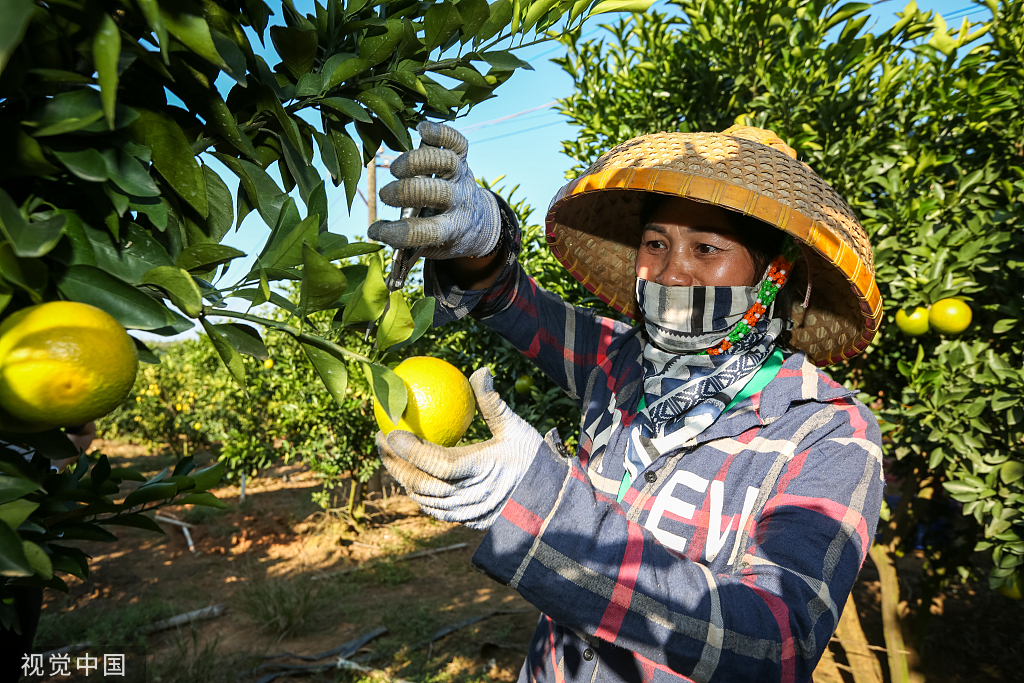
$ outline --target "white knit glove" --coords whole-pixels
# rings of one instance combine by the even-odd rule
[[[387,243],[394,248],[424,248],[422,257],[439,260],[470,256],[477,257],[490,253],[496,247],[500,233],[500,214],[496,198],[477,184],[466,162],[468,142],[462,134],[448,126],[424,121],[416,127],[422,139],[421,146],[398,157],[390,166],[392,175],[400,179],[384,186],[379,194],[382,201],[391,206],[417,209],[427,207],[438,210],[438,214],[427,218],[415,217],[392,221],[377,221],[368,228],[369,238]]]
[[[493,389],[493,382],[488,368],[482,368],[473,373],[470,380],[481,415],[494,435],[491,440],[464,447],[442,447],[421,439],[409,432],[396,430],[387,435],[378,432],[377,441],[382,461],[389,473],[405,487],[409,495],[428,514],[443,521],[458,522],[475,529],[488,529],[497,518],[545,442],[537,431],[512,411]]]

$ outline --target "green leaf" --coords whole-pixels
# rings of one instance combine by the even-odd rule
[[[169,62],[168,51],[168,34],[162,18],[160,14],[160,9],[157,0],[138,0],[138,4],[150,27],[156,35],[157,40],[164,62]]]
[[[397,424],[401,419],[407,404],[407,388],[403,380],[387,367],[376,364],[363,363],[363,368],[376,399],[381,405],[392,422]]]
[[[513,71],[519,68],[533,70],[533,67],[528,63],[520,59],[508,51],[489,51],[480,53],[480,58],[487,62],[495,71]]]
[[[38,259],[27,259],[18,257],[9,242],[5,241],[0,244],[0,274],[9,283],[15,285],[25,291],[35,303],[42,303],[42,298],[48,282],[48,270],[44,262]]]
[[[331,74],[328,80],[328,90],[333,89],[349,79],[365,71],[376,64],[369,60],[352,57],[340,63]]]
[[[0,73],[2,73],[10,58],[21,41],[36,7],[35,3],[31,0],[4,0],[0,6],[0,14],[4,19],[0,24]]]
[[[99,121],[104,117],[101,94],[94,89],[76,89],[68,92],[60,93],[47,100],[36,110],[31,118],[24,121],[25,125],[35,126],[34,137],[41,137],[62,134],[79,130]]]
[[[453,3],[448,0],[441,2],[430,5],[425,14],[424,24],[426,48],[428,52],[444,44],[463,24],[463,19]],[[552,0],[539,0],[543,2]]]
[[[35,573],[48,580],[53,577],[53,567],[50,559],[42,547],[35,543],[26,540],[22,542],[24,555]]]
[[[209,490],[218,484],[223,477],[225,466],[225,462],[219,462],[208,468],[194,472],[191,476],[195,484],[194,492],[201,492]]]
[[[156,483],[146,484],[129,493],[123,502],[123,505],[128,508],[144,505],[148,503],[172,499],[176,495],[178,488],[178,484],[171,482],[154,482]]]
[[[176,266],[159,266],[148,271],[143,277],[140,284],[149,284],[158,287],[168,294],[172,303],[191,317],[196,318],[201,314],[203,306],[202,294],[192,276],[187,271]]]
[[[108,122],[108,127],[113,131],[115,124],[115,109],[119,77],[117,68],[121,50],[121,40],[120,29],[109,14],[103,13],[96,31],[93,36],[92,50],[94,63],[97,74],[97,80],[101,91],[103,110]]]
[[[0,188],[0,230],[9,242],[15,254],[20,257],[40,257],[50,252],[61,238],[66,220],[65,216],[59,214],[43,220],[34,221],[30,223],[24,220],[17,206],[4,190]]]
[[[39,503],[30,501],[23,499],[18,499],[4,504],[0,504],[0,521],[4,522],[12,529],[16,529],[39,507]]]
[[[359,58],[366,61],[371,66],[379,64],[390,58],[404,34],[404,27],[402,21],[398,19],[388,19],[386,23],[388,31],[384,34],[363,39],[359,47]],[[333,88],[337,75],[337,72],[331,76],[330,82]],[[347,62],[338,67],[340,71]]]
[[[348,377],[347,367],[344,361],[332,353],[307,343],[300,344],[324,384],[340,408],[346,406],[344,401],[347,389]]]
[[[299,152],[286,138],[281,138],[283,156],[290,173],[298,184],[300,196],[304,203],[308,205],[310,193],[322,182],[318,172],[312,165],[305,160]]]
[[[0,576],[13,577],[31,576],[34,572],[32,567],[24,552],[22,541],[16,532],[4,523],[0,523]]]
[[[90,148],[76,152],[70,152],[54,151],[54,156],[72,173],[83,180],[94,182],[103,182],[109,179],[107,164],[105,160],[98,150]]]
[[[368,270],[365,279],[358,285],[343,314],[342,325],[346,326],[376,320],[383,312],[390,295],[384,281],[381,263],[378,257],[369,258]]]
[[[244,252],[226,245],[205,243],[188,246],[183,250],[176,260],[176,266],[188,271],[204,271],[229,262],[237,258],[246,256]]]
[[[217,30],[211,27],[211,37],[218,52],[224,64],[223,71],[232,78],[242,87],[247,87],[247,67],[246,56],[240,48],[233,40]]]
[[[62,540],[78,540],[104,542],[108,543],[118,541],[117,537],[104,529],[98,524],[90,522],[74,522],[70,523],[64,523],[50,528],[51,532],[59,533]],[[141,488],[135,492],[141,491]]]
[[[461,29],[462,33],[462,42],[464,43],[476,37],[477,33],[480,29],[490,17],[490,8],[486,0],[459,0],[456,5],[463,22]]]
[[[1000,468],[1000,477],[1004,484],[1011,484],[1024,478],[1024,462],[1012,460],[1003,464]]]
[[[871,9],[871,4],[865,3],[849,2],[840,7],[833,13],[827,17],[824,23],[823,30],[827,31],[838,24],[843,22],[857,14],[867,11]]]
[[[415,323],[411,315],[410,309],[400,289],[390,293],[390,303],[377,330],[377,347],[382,350],[386,350],[394,345],[407,340],[412,334],[415,328]]]
[[[461,66],[456,68],[439,70],[436,73],[462,81],[468,85],[472,85],[484,88],[490,88],[491,86],[484,77],[474,68],[467,66]]]
[[[267,224],[271,226],[277,226],[281,213],[282,207],[288,199],[288,195],[282,191],[270,176],[263,169],[248,161],[240,159],[221,153],[212,153],[239,177],[241,184],[251,203],[256,209]]]
[[[167,31],[192,51],[212,64],[227,71],[228,67],[220,55],[213,41],[209,26],[205,20],[200,15],[186,11],[186,3],[177,2],[172,4],[173,9],[169,9],[167,4],[160,4],[160,16]]]
[[[297,79],[311,70],[315,61],[318,45],[317,31],[285,26],[271,26],[270,31],[272,41],[286,68]]]
[[[1002,334],[1014,328],[1018,325],[1018,319],[1003,319],[998,321],[997,321],[993,327],[993,333],[998,334]]]
[[[628,12],[641,13],[645,12],[654,4],[654,0],[604,0],[601,2],[597,3],[591,11],[589,16],[612,12]]]
[[[365,91],[357,94],[357,99],[364,104],[389,128],[395,131],[398,125],[393,115],[390,107],[381,96],[371,91]]]
[[[222,509],[227,509],[228,505],[219,499],[213,494],[209,492],[194,492],[175,502],[176,504],[183,505],[189,504]]]
[[[513,14],[513,2],[510,0],[497,0],[490,4],[489,12],[490,16],[484,23],[475,36],[480,41],[487,41],[510,24]]]
[[[269,358],[270,354],[258,331],[253,327],[239,323],[213,325],[238,352],[262,360]]]
[[[331,97],[321,100],[321,104],[333,110],[348,116],[355,120],[360,120],[368,123],[372,121],[371,117],[366,113],[364,109],[351,99],[339,97]]]
[[[0,504],[7,503],[19,499],[28,494],[39,489],[40,484],[24,478],[0,475]]]
[[[192,151],[188,141],[178,124],[163,112],[139,109],[139,117],[128,126],[128,133],[132,140],[151,148],[153,165],[160,174],[177,194],[205,218],[209,211],[205,179],[201,168]]]
[[[230,191],[220,176],[208,166],[203,166],[203,171],[206,188],[206,193],[209,200],[209,212],[205,222],[199,226],[199,234],[189,234],[189,240],[191,244],[202,243],[219,243],[230,230],[234,220],[233,211],[233,199]]]
[[[316,215],[306,217],[289,230],[283,226],[268,246],[271,250],[268,258],[263,263],[266,268],[288,268],[302,263],[302,247],[305,242],[316,246],[320,218]]]
[[[121,280],[96,267],[84,265],[76,265],[68,268],[57,282],[58,289],[68,299],[93,305],[107,312],[126,328],[157,331],[169,328],[171,335],[193,328],[192,322],[168,309],[156,300]]]
[[[332,125],[330,133],[343,174],[348,208],[351,210],[352,203],[357,191],[359,182],[363,168],[361,154],[357,145],[343,129],[338,130]]]
[[[159,189],[147,171],[137,159],[121,148],[102,150],[101,155],[105,163],[108,178],[127,194],[145,197],[156,197],[160,195]]]
[[[94,265],[110,274],[133,284],[139,284],[147,271],[158,266],[171,266],[173,261],[161,244],[155,240],[148,231],[133,223],[129,225],[123,244],[115,243],[107,230],[97,229],[87,225],[82,228],[89,241],[94,258]]]
[[[246,378],[243,359],[236,349],[216,327],[205,318],[201,318],[201,322],[215,349],[233,378],[247,396]]]
[[[324,232],[319,235],[319,239],[318,250],[322,255],[326,255],[336,250],[349,244],[347,237],[336,233]],[[335,260],[330,258],[327,260]]]
[[[145,478],[142,474],[131,468],[112,468],[110,475],[110,478],[114,478],[129,481],[146,482]]]
[[[530,5],[528,10],[524,18],[521,30],[524,34],[530,30],[542,17],[559,3],[559,0],[534,0]]]
[[[384,245],[379,243],[355,242],[323,250],[323,256],[330,261],[345,259],[365,254],[374,253],[383,249]]]
[[[150,517],[144,514],[133,513],[131,514],[123,514],[110,518],[105,519],[98,523],[106,525],[124,526],[152,531],[163,534],[164,530]]]
[[[434,297],[427,297],[418,300],[412,305],[410,313],[412,319],[414,323],[414,328],[410,336],[403,341],[395,344],[391,347],[390,351],[396,351],[413,343],[417,340],[432,326],[435,302]]]
[[[318,253],[307,244],[302,243],[302,259],[303,265],[300,295],[300,307],[304,315],[332,307],[346,290],[347,281],[343,273],[326,258]]]

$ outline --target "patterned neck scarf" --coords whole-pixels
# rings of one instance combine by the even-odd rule
[[[647,332],[643,352],[644,385],[641,408],[630,427],[630,447],[626,457],[626,468],[633,477],[662,454],[679,447],[709,428],[773,352],[778,337],[787,327],[788,321],[774,316],[774,297],[786,282],[794,260],[793,246],[773,262],[758,285],[751,287],[667,287],[645,280],[637,279],[636,294]]]

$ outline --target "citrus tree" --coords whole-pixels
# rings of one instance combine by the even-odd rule
[[[1024,156],[1023,98],[1024,4],[1019,0],[991,0],[978,6],[983,21],[949,27],[940,15],[920,11],[912,1],[889,30],[874,35],[866,29],[868,4],[812,0],[772,0],[758,4],[732,0],[672,0],[673,13],[637,15],[609,26],[607,40],[581,41],[577,32],[564,38],[571,50],[561,64],[574,80],[575,92],[561,102],[561,110],[579,129],[579,136],[563,143],[565,152],[580,162],[575,174],[613,145],[637,135],[665,130],[718,131],[737,123],[773,129],[851,204],[871,236],[887,324],[865,353],[830,371],[871,405],[882,423],[889,486],[880,539],[870,552],[882,576],[883,612],[893,680],[907,680],[910,665],[902,654],[894,557],[921,547],[926,559],[916,602],[916,645],[920,648],[932,598],[950,577],[985,573],[993,587],[1008,586],[1024,574],[1024,377],[1021,321],[1024,284]]]
[[[253,474],[277,462],[304,462],[323,484],[312,499],[326,509],[343,503],[349,516],[358,523],[361,483],[367,482],[380,466],[375,447],[377,423],[374,419],[371,390],[362,374],[348,360],[350,385],[343,404],[326,398],[311,362],[286,334],[271,328],[262,331],[264,346],[253,356],[244,356],[248,390],[245,394],[236,384],[207,339],[200,338],[153,347],[161,363],[144,365],[123,405],[98,423],[101,436],[190,452],[210,446],[225,467],[225,477],[233,479],[244,473]],[[572,446],[580,417],[578,408],[559,387],[534,371],[532,364],[503,338],[471,318],[459,325],[429,330],[413,343],[392,351],[397,359],[430,355],[450,362],[467,375],[485,365],[491,368],[497,390],[517,413],[544,432],[556,427]],[[539,285],[576,304],[600,308],[607,316],[617,314],[575,280],[562,278],[562,268],[545,244],[543,227],[534,220],[534,210],[525,199],[516,197],[517,188],[499,187],[498,182],[481,181],[482,185],[502,195],[518,215],[523,234],[521,262]],[[478,416],[465,436],[467,443],[491,438],[486,426]],[[364,351],[362,333],[347,331],[346,347]],[[338,502],[332,492],[347,479],[357,484]],[[411,297],[423,296],[417,270],[413,275]],[[293,286],[283,293],[292,303],[298,303],[299,289]],[[311,314],[329,325],[328,311]],[[280,309],[266,312],[267,317],[284,318]],[[365,268],[366,264],[352,263],[343,268]]]
[[[237,480],[242,474],[254,475],[279,462],[304,462],[322,482],[323,488],[313,493],[313,500],[326,509],[335,503],[331,491],[347,479],[364,484],[380,465],[375,453],[372,395],[364,377],[349,360],[350,384],[341,404],[324,391],[316,370],[303,351],[285,333],[267,328],[262,335],[263,346],[252,356],[244,356],[248,390],[238,387],[206,336],[154,347],[159,363],[141,367],[133,389],[122,406],[98,422],[100,436],[183,452],[210,447],[223,466],[226,480]],[[350,332],[346,340],[348,348],[359,348],[362,335]],[[350,514],[360,501],[355,497],[347,504]],[[327,316],[325,312],[311,315],[315,318]],[[288,295],[297,298],[297,290]]]
[[[645,8],[650,2],[573,0],[465,0],[424,3],[413,0],[314,0],[305,14],[287,0],[273,9],[261,0],[74,0],[41,4],[28,0],[6,0],[0,36],[0,144],[5,162],[0,170],[0,315],[63,298],[92,305],[110,314],[125,328],[172,335],[200,325],[236,383],[247,386],[245,355],[256,355],[257,323],[281,331],[299,344],[333,398],[343,404],[348,386],[348,361],[354,361],[390,415],[401,415],[406,399],[404,385],[387,366],[389,348],[418,336],[429,324],[431,301],[412,303],[384,286],[381,245],[352,242],[329,230],[327,181],[353,199],[361,170],[383,143],[397,151],[411,148],[409,128],[426,116],[449,121],[486,98],[518,68],[528,67],[510,51],[580,25],[592,12]],[[129,508],[107,512],[118,481],[135,475],[106,473],[98,461],[88,478],[84,459],[64,491],[47,483],[45,460],[64,453],[60,429],[26,434],[20,421],[4,418],[0,500],[5,516],[0,528],[0,625],[18,628],[6,588],[13,583],[63,587],[48,567],[70,568],[58,543],[58,520],[98,529],[96,522],[124,518],[148,502],[156,505],[205,485],[187,474],[188,463],[148,482],[124,499]],[[238,282],[223,283],[217,278],[242,252],[219,244],[228,231],[254,211],[272,230],[251,271]],[[337,330],[369,324],[376,330],[369,354],[345,347]],[[286,322],[228,310],[230,299],[276,305],[287,313]],[[333,261],[370,253],[365,271],[345,273]],[[298,305],[273,290],[272,283],[291,280],[301,285]],[[331,325],[318,324],[309,314],[331,310]],[[137,342],[139,358],[156,363],[157,356]],[[22,451],[37,453],[37,465],[26,468]],[[330,178],[321,178],[314,161],[326,168]]]

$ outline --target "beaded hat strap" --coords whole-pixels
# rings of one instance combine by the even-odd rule
[[[784,240],[781,253],[771,263],[760,285],[756,302],[748,310],[725,339],[715,346],[699,353],[698,355],[719,355],[727,352],[737,343],[744,338],[761,319],[777,297],[778,293],[787,281],[801,252],[799,246],[787,235]]]

